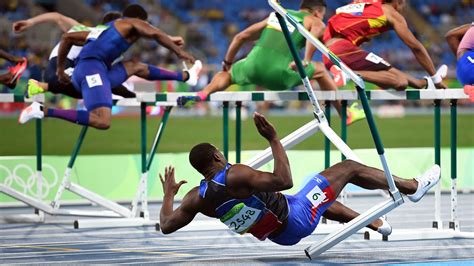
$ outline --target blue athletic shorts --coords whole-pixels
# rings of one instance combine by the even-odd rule
[[[458,80],[463,84],[461,85],[474,85],[474,50],[470,50],[465,53],[458,61],[457,66],[457,76]]]
[[[126,70],[122,62],[117,62],[119,63],[114,64],[108,73],[108,77],[111,84],[112,89],[120,87],[123,83],[127,81],[128,77]]]
[[[78,90],[82,92],[85,107],[90,111],[100,107],[112,107],[112,100],[111,83],[108,74],[109,70],[105,64],[102,61],[94,59],[83,59],[78,61],[73,73],[72,80],[74,87]]]
[[[288,201],[289,213],[285,230],[275,238],[269,240],[281,245],[293,245],[298,243],[302,239],[310,235],[316,228],[322,215],[335,200],[335,195],[331,186],[326,178],[319,174],[317,174],[312,179],[311,177],[301,190],[296,195],[285,195]]]

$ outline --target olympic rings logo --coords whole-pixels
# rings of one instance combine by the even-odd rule
[[[36,197],[38,196],[37,188],[37,184],[38,180],[37,172],[29,166],[25,164],[18,164],[12,171],[7,167],[3,165],[0,165],[0,176],[5,176],[3,183],[5,186],[10,187],[21,188],[23,193]],[[41,199],[45,199],[49,194],[54,187],[58,184],[59,177],[57,172],[55,168],[48,164],[43,164],[43,169],[42,173],[47,172],[48,175],[43,174],[41,190]],[[52,180],[45,179],[45,176],[52,176]]]

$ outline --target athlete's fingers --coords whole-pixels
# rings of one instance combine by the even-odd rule
[[[163,177],[160,172],[159,177],[161,182],[164,186],[165,180],[163,178]]]

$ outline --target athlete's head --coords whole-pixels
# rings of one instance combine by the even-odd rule
[[[191,164],[197,171],[203,175],[205,175],[214,167],[218,166],[222,166],[226,164],[226,160],[223,154],[214,146],[208,143],[202,143],[193,147],[190,152],[189,156],[189,160]]]
[[[148,14],[146,10],[140,5],[136,4],[129,4],[123,11],[123,17],[134,18],[136,18],[147,21],[146,20],[148,19]]]
[[[327,5],[325,0],[302,0],[300,7],[300,9],[305,9],[309,10],[312,14],[313,15],[321,19],[323,19],[325,14]]]
[[[102,20],[102,24],[105,24],[112,21],[122,17],[122,14],[120,12],[112,11],[111,12],[107,12],[104,16]]]
[[[405,6],[406,2],[406,0],[384,0],[383,3],[385,4],[389,4],[393,6],[398,12],[402,12]]]

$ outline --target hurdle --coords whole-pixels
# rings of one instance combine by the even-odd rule
[[[42,196],[43,177],[42,170],[43,165],[42,162],[42,121],[37,119],[35,123],[36,147],[36,171],[35,175],[36,179],[36,198],[17,191],[3,184],[0,184],[0,192],[20,200],[34,208],[34,214],[26,214],[6,216],[2,217],[5,220],[9,222],[22,222],[33,223],[44,222],[44,210],[50,210],[50,206],[41,202]],[[0,102],[10,103],[13,102],[31,102],[35,101],[40,102],[44,102],[44,95],[36,95],[30,99],[24,99],[20,96],[16,96],[12,94],[0,94]]]
[[[411,229],[394,229],[391,235],[387,236],[381,236],[369,231],[364,232],[364,239],[369,240],[396,241],[417,240],[445,239],[460,238],[474,239],[474,232],[464,232],[460,230],[460,226],[457,217],[457,106],[458,100],[469,99],[462,89],[453,90],[421,91],[418,95],[414,94],[406,98],[411,99],[420,99],[433,100],[434,112],[434,162],[441,166],[441,100],[449,100],[450,104],[450,155],[451,161],[450,168],[451,180],[450,193],[450,219],[448,222],[448,228],[443,228],[443,221],[441,217],[441,185],[438,183],[435,190],[435,200],[434,205],[435,209],[434,218],[431,228]]]
[[[345,225],[340,229],[330,234],[318,244],[312,245],[305,249],[305,253],[310,259],[321,254],[346,238],[364,227],[374,220],[389,212],[403,203],[403,199],[400,193],[397,189],[384,155],[384,148],[377,130],[367,98],[365,94],[365,82],[343,63],[326,47],[289,14],[276,0],[267,0],[271,7],[276,11],[276,15],[281,28],[289,46],[291,52],[296,63],[306,89],[315,109],[315,116],[319,119],[324,119],[324,113],[318,108],[316,99],[298,53],[292,40],[287,24],[291,24],[293,30],[297,30],[321,52],[342,69],[354,82],[365,112],[369,127],[386,176],[389,187],[391,198],[373,207],[350,222]],[[323,133],[327,136],[326,132],[323,129]]]
[[[107,199],[71,181],[70,176],[88,129],[86,126],[82,128],[75,145],[61,183],[56,193],[54,200],[49,205],[43,202],[41,197],[34,198],[24,193],[19,192],[3,184],[0,185],[0,192],[18,200],[36,209],[37,216],[31,217],[23,215],[16,217],[8,217],[7,221],[12,222],[44,222],[44,213],[54,216],[70,216],[101,217],[105,219],[93,219],[75,220],[73,223],[75,229],[94,228],[141,226],[157,226],[157,221],[150,220],[147,195],[148,185],[147,186],[148,174],[150,169],[169,116],[172,109],[176,104],[166,103],[159,104],[165,107],[165,111],[158,128],[149,154],[147,157],[146,132],[146,106],[155,102],[155,94],[144,93],[139,95],[136,99],[125,99],[113,102],[117,106],[140,107],[141,147],[141,174],[135,196],[129,209],[117,203]],[[94,211],[89,211],[60,208],[62,195],[65,189],[92,203],[102,207],[106,210]],[[42,163],[41,156],[41,120],[36,120],[37,150],[36,154],[37,162],[37,194],[41,195],[41,186],[42,182],[41,167]],[[14,97],[12,93],[11,95],[1,95],[0,101],[7,102],[22,102],[26,100],[21,97]]]

